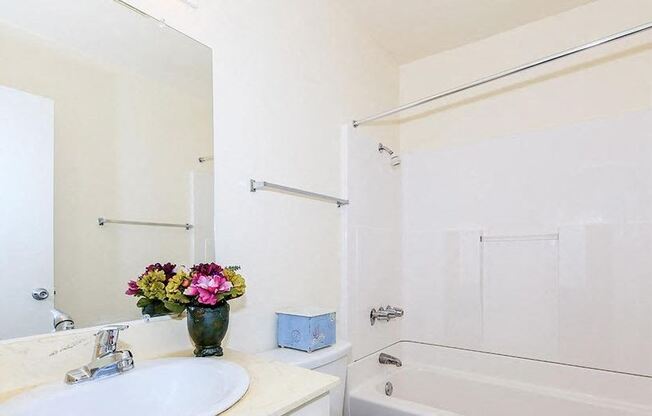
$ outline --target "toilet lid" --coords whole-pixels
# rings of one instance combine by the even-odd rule
[[[285,348],[277,348],[257,354],[261,358],[269,360],[278,361],[301,367],[308,369],[315,369],[345,357],[348,356],[351,350],[351,344],[346,341],[341,341],[331,346],[314,351],[310,353],[302,351]]]

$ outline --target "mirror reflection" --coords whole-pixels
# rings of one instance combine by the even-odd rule
[[[0,340],[65,329],[138,318],[141,314],[132,297],[125,296],[126,282],[140,275],[148,264],[167,261],[187,265],[214,260],[213,239],[212,54],[209,48],[149,17],[131,10],[112,0],[58,1],[0,1],[0,189],[2,193],[0,237],[0,279],[4,295],[0,307]]]

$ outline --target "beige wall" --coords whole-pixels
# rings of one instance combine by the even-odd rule
[[[191,170],[211,168],[197,164],[197,156],[212,154],[212,111],[210,102],[141,76],[98,64],[82,56],[36,37],[2,26],[0,30],[0,51],[9,64],[0,65],[0,84],[53,99],[55,104],[55,305],[71,315],[79,326],[139,317],[134,299],[124,295],[126,281],[140,273],[146,264],[158,261],[191,262],[192,234],[183,230],[116,226],[98,227],[97,217],[172,222],[191,221]]]
[[[650,107],[652,98],[650,71],[652,67],[652,31],[644,33],[591,50],[439,101],[404,114],[404,121],[401,125],[401,144],[404,151],[427,148],[438,148],[562,126],[569,123],[620,114]],[[401,102],[405,103],[536,59],[652,20],[652,2],[645,0],[599,0],[574,9],[462,47],[419,60],[401,67]]]
[[[198,10],[177,1],[135,0],[132,3],[213,48],[214,70],[216,209],[216,248],[218,261],[241,264],[248,281],[248,296],[232,304],[234,312],[228,340],[232,347],[248,351],[268,349],[275,346],[275,311],[284,307],[318,305],[334,308],[339,306],[341,277],[343,270],[343,224],[346,208],[338,209],[331,204],[267,192],[250,193],[248,189],[250,177],[335,195],[345,194],[340,178],[344,159],[340,140],[341,127],[357,115],[371,113],[398,104],[398,69],[388,56],[364,36],[353,21],[331,2],[313,0],[253,1],[200,1]],[[394,130],[370,131],[382,137],[392,137]]]

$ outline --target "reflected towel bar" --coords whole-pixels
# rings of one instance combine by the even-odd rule
[[[258,190],[267,190],[265,189],[275,190],[287,193],[319,200],[334,203],[339,207],[349,204],[349,200],[339,198],[327,195],[312,192],[290,187],[285,186],[263,181],[257,181],[251,178],[250,183],[250,192],[255,192]]]
[[[170,227],[175,228],[183,228],[187,230],[191,230],[194,225],[186,223],[184,224],[167,223],[149,222],[139,221],[117,220],[109,219],[102,217],[98,217],[98,225],[103,226],[110,223],[115,224],[133,225],[148,226]]]
[[[480,243],[501,242],[510,242],[533,241],[540,241],[559,240],[559,233],[552,233],[548,234],[543,234],[521,235],[513,235],[491,236],[480,236]]]

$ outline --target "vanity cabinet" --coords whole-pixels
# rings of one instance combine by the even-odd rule
[[[330,395],[326,394],[286,414],[286,416],[329,416],[330,412],[330,403],[329,396]]]

